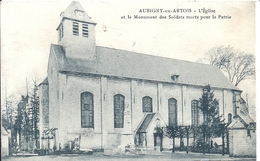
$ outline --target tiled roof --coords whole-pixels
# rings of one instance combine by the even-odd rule
[[[235,128],[240,128],[255,129],[256,127],[255,122],[249,115],[244,113],[241,110],[239,114],[240,115],[235,116],[233,121],[232,122],[228,127],[228,128],[237,129]]]
[[[248,115],[250,114],[246,114],[242,111],[240,111],[239,115],[242,120],[248,125],[253,122],[255,121]]]
[[[65,53],[61,46],[57,45],[52,45],[52,51],[54,51],[55,56],[58,60],[59,70],[63,72],[70,72],[91,74],[95,74],[107,76],[112,76],[128,78],[149,80],[154,81],[173,83],[204,86],[209,84],[213,87],[240,90],[230,82],[216,66],[209,65],[198,63],[174,59],[162,57],[155,56],[133,52],[110,48],[97,46],[96,49],[96,61],[94,62],[83,60],[67,58],[65,57]],[[174,81],[171,77],[173,75],[179,75],[178,81]]]
[[[146,132],[147,128],[149,125],[155,114],[156,113],[151,113],[153,114],[147,114],[139,128],[138,127],[137,133]]]
[[[231,129],[242,129],[240,128],[245,129],[246,127],[246,125],[242,122],[241,121],[239,118],[235,118],[229,126],[228,124],[228,128]]]

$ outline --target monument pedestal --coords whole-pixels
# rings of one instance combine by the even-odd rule
[[[131,113],[129,105],[130,104],[126,105],[126,108],[124,112],[124,130],[121,134],[121,145],[117,147],[123,150],[121,151],[124,152],[125,152],[125,148],[126,146],[130,146],[132,149],[134,145],[134,136],[132,132],[131,131]]]
[[[134,137],[133,133],[129,132],[130,133],[122,133],[121,136],[121,145],[118,147],[122,149],[122,151],[125,151],[125,148],[128,144],[132,149],[134,145]]]

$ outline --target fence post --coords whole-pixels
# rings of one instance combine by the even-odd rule
[[[196,147],[196,138],[195,140],[196,134],[196,133],[195,129],[196,131],[195,126],[192,126],[193,138],[193,146]]]
[[[203,154],[205,154],[205,125],[202,125],[203,137]]]
[[[224,131],[225,124],[221,124],[222,136],[222,156],[224,156],[224,150],[225,146],[224,139],[224,133],[225,129]]]
[[[227,148],[227,152],[229,155],[229,133],[226,125],[226,136]]]
[[[180,147],[179,151],[183,150],[182,149],[182,141],[183,143],[182,137],[183,139],[182,134],[182,130],[181,126],[179,126],[179,130],[180,138]]]
[[[175,151],[175,127],[173,127],[173,137],[172,135],[173,139],[172,137],[173,141],[172,153],[176,152]]]
[[[187,143],[186,152],[188,155],[189,149],[189,127],[188,126],[184,127],[186,128],[187,139]]]

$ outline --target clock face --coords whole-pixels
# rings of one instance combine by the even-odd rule
[[[86,14],[85,13],[84,11],[76,10],[75,9],[75,13],[77,17],[82,17]]]

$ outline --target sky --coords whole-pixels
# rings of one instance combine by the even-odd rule
[[[215,2],[185,1],[131,1],[79,0],[79,1],[87,13],[96,24],[96,45],[103,46],[132,51],[148,54],[190,61],[196,61],[200,58],[210,49],[221,45],[226,46],[230,45],[247,53],[255,54],[256,47],[255,34],[255,2],[243,2],[233,1],[225,2],[221,1]],[[20,95],[25,93],[26,79],[30,83],[35,75],[40,83],[47,75],[47,66],[50,48],[50,44],[57,44],[58,37],[56,29],[60,21],[60,13],[66,9],[71,2],[67,0],[59,1],[55,1],[51,0],[45,1],[36,0],[32,1],[24,0],[20,1],[16,0],[7,0],[1,2],[1,95]],[[249,95],[250,103],[254,106],[255,98],[255,80],[250,80],[242,83],[239,88]],[[216,15],[217,19],[190,20],[184,19],[159,19],[160,15],[167,16],[172,15],[209,16]],[[140,9],[155,9],[172,10],[177,8],[191,10],[193,13],[140,13]],[[134,14],[135,15],[146,16],[157,15],[158,19],[149,20],[139,19],[133,19]],[[215,10],[215,13],[199,13],[199,10],[204,8],[211,11]],[[218,19],[218,15],[227,16],[231,16],[231,19]],[[123,19],[122,16],[130,15],[132,19]]]

